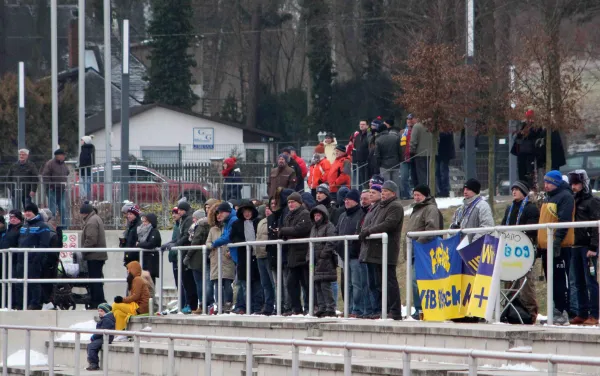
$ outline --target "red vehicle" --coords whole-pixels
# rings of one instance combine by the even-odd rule
[[[205,183],[199,183],[187,181],[179,181],[170,179],[154,170],[144,166],[138,165],[129,165],[129,200],[139,204],[149,204],[171,202],[179,200],[182,197],[186,197],[189,202],[204,202],[210,198],[210,186]],[[91,186],[91,200],[105,200],[104,167],[97,167],[92,169]],[[112,189],[113,193],[113,201],[122,201],[120,190],[121,190],[121,170],[120,165],[113,165]],[[73,190],[74,197],[80,197],[80,190],[84,189],[84,184],[79,177]]]

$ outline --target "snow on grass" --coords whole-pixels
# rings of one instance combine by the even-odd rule
[[[331,353],[326,351],[320,350],[318,350],[315,352],[314,353],[311,347],[308,347],[304,350],[299,352],[302,354],[310,355],[327,356],[331,356],[340,357],[344,355],[337,353]]]
[[[7,366],[12,367],[25,366],[26,362],[26,351],[22,349],[9,356],[7,360]],[[41,353],[34,351],[30,351],[29,359],[31,366],[43,366],[48,364],[47,356]]]
[[[453,207],[457,207],[462,205],[463,203],[463,197],[456,197],[452,198],[436,198],[436,202],[439,210],[447,209]],[[404,210],[405,216],[409,216],[412,213],[413,209],[411,206],[410,208]]]
[[[532,372],[536,372],[540,371],[540,370],[528,364],[522,363],[518,363],[516,364],[508,364],[499,366],[485,365],[481,366],[481,368],[486,369],[496,369],[510,371]]]
[[[69,329],[96,329],[96,322],[93,320],[89,320],[89,321],[77,323],[70,326]],[[64,333],[56,340],[63,341],[75,341],[75,333]],[[84,340],[89,340],[89,337],[91,337],[91,334],[82,334],[81,337]]]

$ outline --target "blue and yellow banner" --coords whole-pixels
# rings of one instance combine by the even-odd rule
[[[444,321],[468,316],[485,318],[486,311],[488,306],[491,284],[499,239],[488,235],[457,251],[462,236],[458,234],[445,240],[438,239],[426,244],[421,244],[414,241],[413,246],[415,257],[415,271],[424,320],[433,321]]]

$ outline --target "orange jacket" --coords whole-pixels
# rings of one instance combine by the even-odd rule
[[[351,178],[350,180],[351,168],[351,158],[345,155],[335,159],[334,163],[332,165],[327,179],[331,193],[336,193],[341,186],[346,186],[350,189]]]
[[[327,182],[327,180],[331,166],[330,161],[326,158],[322,158],[319,162],[310,166],[310,174],[308,180],[308,184],[310,189],[315,189],[321,184]]]

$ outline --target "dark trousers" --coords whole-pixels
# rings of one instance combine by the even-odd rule
[[[429,162],[429,158],[425,156],[417,156],[413,158],[413,168],[412,170],[413,174],[414,186],[422,184],[428,185],[428,176]]]
[[[358,183],[359,185],[358,189],[361,190],[364,188],[368,188],[369,180],[370,180],[369,173],[369,168],[367,162],[368,161],[358,161],[356,162],[358,169]]]
[[[533,186],[534,181],[533,180],[534,165],[535,157],[532,155],[518,155],[517,160],[518,176],[519,180],[525,181],[529,184]]]
[[[238,289],[236,303],[236,309],[239,309],[249,313],[256,313],[261,311],[263,307],[264,303],[264,297],[260,280],[253,279],[251,282],[251,306],[252,310],[248,311],[246,306],[247,282],[246,280],[238,280]]]
[[[103,344],[103,338],[102,338],[91,341],[87,346],[87,359],[89,364],[92,365],[99,365],[99,355],[98,357],[99,352],[102,348]]]
[[[399,286],[396,274],[396,265],[388,265],[387,291],[387,309],[392,317],[400,317],[402,313],[401,310],[401,302]],[[382,282],[382,264],[368,264],[373,272],[373,278],[376,288],[376,290],[379,294],[380,297],[382,293]],[[379,306],[377,310],[381,311],[381,306]],[[378,302],[382,302],[380,298]]]
[[[580,317],[584,318],[591,317],[598,319],[599,315],[599,296],[598,283],[596,276],[592,276],[587,262],[592,261],[595,270],[597,270],[597,257],[587,258],[588,247],[573,247],[571,250],[571,262],[570,269],[574,275],[577,298],[577,310],[576,314]]]
[[[188,268],[184,266],[183,275],[183,285],[185,289],[186,301],[186,305],[190,307],[192,310],[196,310],[198,307],[198,296],[196,290],[196,286],[193,274],[193,270]]]
[[[440,159],[441,158],[436,157],[436,171],[437,193],[438,197],[449,197],[451,188],[450,186],[449,167],[449,161]]]
[[[106,302],[103,287],[103,283],[92,283],[89,285],[90,293],[90,304],[91,308],[97,308],[98,305]],[[104,278],[103,271],[103,267],[106,261],[100,260],[87,260],[88,268],[89,278],[93,279]]]
[[[185,287],[182,280],[182,284],[181,289],[178,293],[178,299],[182,302],[181,305],[182,308],[186,306],[187,302],[186,300]],[[178,280],[178,267],[177,262],[173,262],[175,263],[172,263],[172,266],[174,277],[176,289],[179,285]]]
[[[309,281],[308,272],[308,266],[304,265],[291,268],[288,268],[289,272],[287,276],[287,286],[288,294],[290,298],[291,308],[294,314],[299,314],[303,312],[301,298],[301,287],[305,292],[309,292],[308,285],[309,287],[308,279]],[[309,309],[306,306],[305,309]]]
[[[564,259],[565,257],[569,257],[568,252],[568,248],[561,248],[561,255],[551,260],[551,267],[553,267],[554,273],[554,292],[553,296],[554,308],[561,312],[565,311],[569,312],[569,295],[567,270],[567,264]],[[547,280],[547,257],[546,250],[542,250],[542,260],[544,269],[544,273]]]

